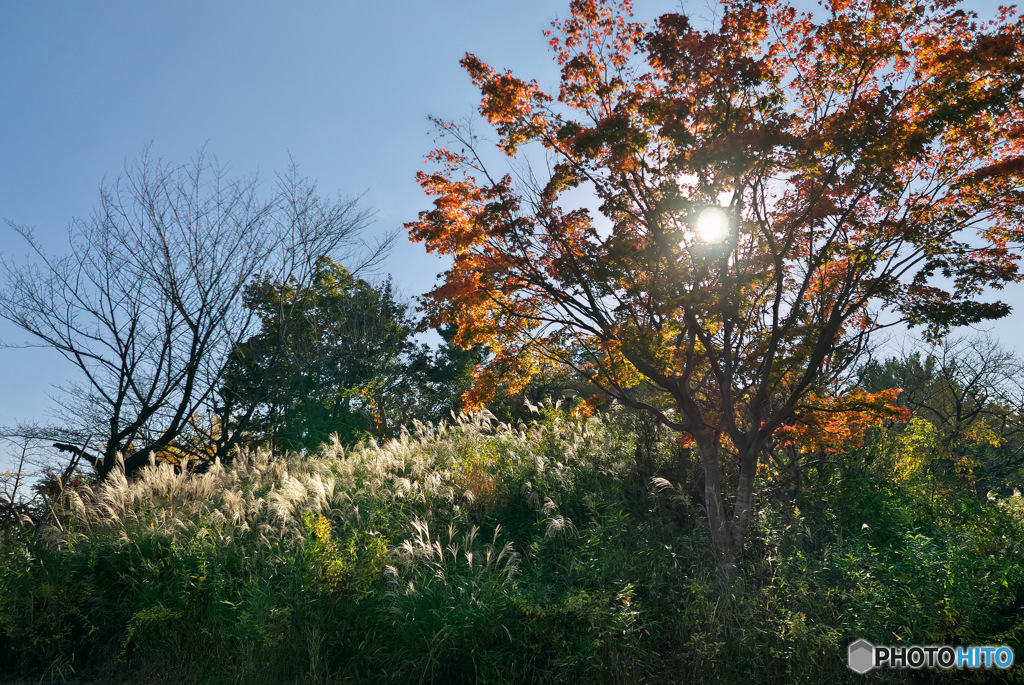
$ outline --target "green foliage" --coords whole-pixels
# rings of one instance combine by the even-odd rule
[[[475,367],[486,359],[487,351],[482,345],[474,345],[465,350],[453,340],[457,331],[455,326],[443,325],[436,330],[444,342],[435,350],[431,350],[422,344],[411,357],[406,372],[415,387],[417,406],[409,417],[436,423],[449,420],[462,411],[461,397],[471,388]]]
[[[245,426],[258,442],[264,441],[281,449],[314,449],[335,433],[348,445],[369,434],[383,435],[393,431],[392,422],[399,418],[393,398],[403,397],[395,386],[402,384],[404,359],[411,349],[412,324],[403,305],[395,300],[389,281],[378,287],[351,275],[345,268],[323,256],[317,263],[311,285],[303,287],[295,283],[278,283],[265,276],[248,286],[244,303],[263,320],[260,332],[235,348],[228,363],[221,393],[234,418],[248,416]]]
[[[870,361],[859,369],[860,384],[871,392],[889,387],[900,388],[899,402],[915,414],[915,421],[905,427],[909,439],[919,439],[927,432],[927,471],[946,483],[972,489],[980,493],[992,491],[1007,495],[1019,484],[1024,464],[1024,396],[1021,392],[1024,367],[1016,356],[988,337],[949,339],[922,355],[920,351],[882,361]],[[918,438],[910,438],[909,433],[920,434]]]
[[[337,540],[333,534],[330,520],[322,513],[315,516],[309,512],[305,512],[304,519],[307,536],[307,551],[311,557],[310,563],[315,573],[312,579],[337,595],[357,600],[367,593],[379,578],[383,570],[387,556],[387,541],[370,531],[355,531],[346,540]]]
[[[347,447],[369,436],[378,439],[394,437],[414,420],[438,422],[460,411],[460,397],[472,384],[472,371],[486,354],[479,345],[465,351],[453,342],[454,328],[444,326],[439,332],[445,342],[435,350],[412,342],[415,325],[406,306],[396,299],[390,281],[376,286],[355,276],[326,257],[319,260],[309,286],[275,282],[265,276],[251,283],[245,293],[245,305],[260,316],[262,330],[235,348],[228,362],[221,391],[223,413],[229,426],[245,428],[250,437],[250,446],[265,444],[275,449],[312,451],[335,435]]]
[[[736,576],[717,574],[699,501],[675,485],[682,448],[623,412],[585,419],[549,404],[529,427],[512,428],[479,416],[375,445],[323,447],[316,457],[258,451],[202,474],[176,474],[168,464],[145,470],[134,483],[114,479],[92,490],[83,485],[37,542],[22,536],[6,537],[0,564],[0,678],[63,677],[195,683],[360,682],[727,682],[776,683],[859,682],[845,666],[846,645],[862,637],[877,643],[1009,644],[1020,653],[1024,631],[1024,504],[1021,497],[979,499],[941,484],[915,456],[917,435],[892,426],[862,449],[810,471],[796,495],[767,492]],[[882,682],[914,681],[913,673],[875,673]],[[641,446],[654,480],[638,474],[635,459]],[[984,681],[981,672],[959,674],[964,681]],[[893,470],[896,462],[920,467]]]

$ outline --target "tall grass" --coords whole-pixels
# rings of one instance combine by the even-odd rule
[[[679,483],[692,466],[684,449],[645,437],[641,456],[635,434],[608,417],[575,420],[552,406],[532,426],[507,426],[482,413],[436,427],[420,425],[387,444],[324,445],[317,455],[244,453],[227,466],[191,476],[156,463],[131,482],[116,475],[100,486],[71,489],[37,541],[10,528],[0,550],[0,679],[34,677],[185,683],[372,682],[731,682],[772,683],[857,681],[845,665],[846,644],[861,637],[880,643],[1008,643],[1020,652],[1024,582],[1019,505],[926,495],[875,470],[847,466],[819,475],[812,493],[765,499],[740,573],[730,582],[715,574],[699,505]],[[875,680],[913,679],[913,674],[876,674]]]

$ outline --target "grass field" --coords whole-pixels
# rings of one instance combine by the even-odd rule
[[[846,666],[846,645],[861,637],[875,644],[1007,644],[1023,655],[1024,560],[1019,497],[993,501],[922,486],[922,480],[894,476],[882,454],[896,448],[882,436],[870,447],[807,473],[805,485],[796,493],[766,472],[756,521],[741,566],[733,577],[716,574],[699,502],[685,486],[697,468],[686,449],[611,416],[577,420],[551,407],[529,427],[497,425],[481,414],[438,429],[424,427],[384,445],[324,446],[317,455],[250,453],[200,475],[187,476],[160,464],[130,483],[121,478],[65,491],[59,517],[34,540],[31,531],[5,530],[0,559],[0,680],[160,683],[492,682],[497,683],[779,683],[862,682]],[[1016,678],[1011,672],[951,672],[943,681],[990,682],[991,677]],[[892,671],[871,674],[873,682],[923,681],[936,674]]]

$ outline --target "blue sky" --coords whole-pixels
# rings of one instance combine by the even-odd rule
[[[556,73],[542,34],[552,19],[566,11],[568,1],[520,0],[514,3],[473,0],[362,2],[221,0],[34,2],[0,2],[0,218],[35,227],[44,243],[59,252],[70,218],[87,215],[96,205],[101,180],[112,177],[150,141],[157,155],[183,162],[202,144],[239,175],[258,171],[268,180],[292,158],[326,193],[365,194],[365,206],[378,210],[375,229],[396,229],[430,204],[413,180],[433,142],[426,114],[456,119],[471,113],[478,97],[457,62],[466,51],[550,87]],[[0,350],[0,425],[45,415],[51,385],[68,381],[73,370],[55,354],[39,350]],[[385,266],[405,295],[419,294],[429,288],[444,264],[403,239]],[[993,328],[1006,344],[1024,352],[1019,313]],[[9,257],[23,254],[26,248],[8,228],[1,227],[0,251]],[[679,7],[673,0],[646,0],[637,14],[643,19]],[[0,339],[16,343],[26,337],[6,324],[0,324]],[[1022,288],[1007,292],[1009,301],[1024,300]]]
[[[514,4],[466,1],[369,3],[312,1],[41,2],[0,4],[0,217],[35,227],[44,244],[59,252],[71,217],[87,215],[96,205],[101,180],[111,178],[151,140],[155,153],[182,162],[203,145],[240,175],[258,172],[268,180],[293,157],[305,174],[317,179],[324,193],[365,194],[365,206],[378,210],[374,229],[385,231],[414,218],[428,203],[413,179],[433,141],[426,114],[455,118],[470,114],[478,98],[457,62],[467,50],[499,64],[554,78],[542,33],[562,3],[528,0]],[[66,381],[72,370],[54,352],[0,350],[0,425],[44,415],[52,384]],[[444,264],[403,240],[385,266],[407,296],[426,291]],[[6,226],[0,229],[0,251],[9,256],[25,253],[24,245]],[[25,336],[3,323],[0,338],[10,343],[25,340]]]

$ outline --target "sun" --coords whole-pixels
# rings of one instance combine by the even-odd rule
[[[696,233],[700,240],[706,243],[720,243],[725,241],[729,234],[730,217],[726,211],[719,207],[709,207],[702,210],[696,221]]]

